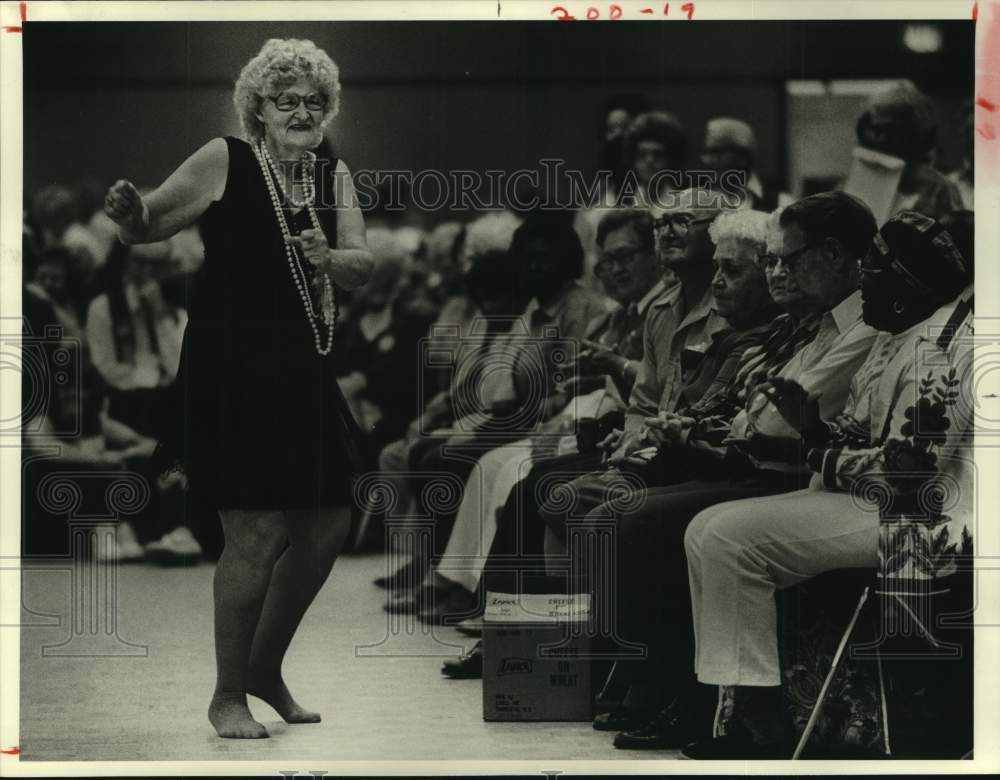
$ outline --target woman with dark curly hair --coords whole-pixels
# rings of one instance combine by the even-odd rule
[[[357,467],[357,429],[337,385],[336,356],[331,354],[338,312],[336,293],[365,284],[373,267],[348,170],[342,161],[316,157],[324,129],[338,112],[340,87],[337,65],[311,41],[271,39],[240,72],[233,100],[246,138],[214,138],[193,154],[154,192],[142,198],[130,182],[119,179],[108,192],[104,206],[126,244],[163,240],[200,219],[206,258],[195,285],[182,349],[174,408],[159,439],[159,463],[185,469],[190,487],[220,512],[226,543],[214,576],[217,684],[208,715],[221,737],[260,738],[269,734],[247,709],[247,692],[267,701],[289,723],[318,722],[321,717],[298,706],[283,682],[281,668],[284,655],[304,614],[328,576],[349,529],[349,519],[335,516],[330,508],[344,500]]]
[[[861,147],[897,158],[905,162],[889,214],[895,214],[905,210],[916,211],[938,220],[948,212],[963,208],[963,201],[957,185],[935,168],[931,162],[932,154],[938,142],[938,122],[933,102],[911,82],[904,80],[875,93],[868,102],[856,125],[856,137]]]
[[[630,167],[630,173],[619,193],[619,201],[630,194],[631,187],[638,185],[636,196],[636,205],[666,208],[670,203],[664,199],[669,191],[685,189],[685,184],[683,168],[686,151],[686,132],[680,121],[671,113],[664,111],[648,111],[638,116],[627,129],[624,138],[625,160]]]

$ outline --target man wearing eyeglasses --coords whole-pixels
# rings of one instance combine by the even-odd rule
[[[876,228],[871,212],[863,202],[842,192],[827,192],[806,197],[775,215],[767,252],[761,260],[773,288],[798,297],[795,308],[799,317],[819,317],[819,326],[814,340],[794,355],[778,374],[779,378],[794,380],[820,398],[821,413],[832,418],[844,408],[851,378],[866,357],[878,333],[861,319],[861,299],[858,287],[858,261],[866,252]],[[748,400],[746,409],[734,418],[730,431],[731,439],[744,441],[743,449],[760,463],[767,461],[773,468],[783,468],[781,452],[767,453],[774,441],[799,438],[762,394],[756,394]]]
[[[756,261],[763,267],[772,299],[788,314],[775,320],[769,338],[759,347],[746,350],[731,386],[678,414],[661,415],[663,426],[650,418],[646,438],[657,444],[657,457],[645,471],[646,484],[626,501],[618,499],[596,506],[580,524],[589,525],[614,517],[619,553],[617,585],[605,571],[605,581],[593,586],[618,599],[618,627],[629,641],[648,644],[650,663],[629,665],[633,688],[623,708],[598,727],[622,731],[614,745],[629,749],[682,748],[704,725],[703,711],[712,709],[692,673],[690,598],[683,573],[681,534],[696,512],[735,497],[766,496],[800,488],[808,482],[807,469],[787,467],[777,444],[794,449],[789,439],[769,439],[770,425],[763,436],[771,448],[761,453],[754,449],[762,435],[755,429],[753,439],[741,442],[761,457],[748,460],[733,446],[735,419],[745,430],[748,418],[758,424],[762,412],[755,387],[772,376],[788,376],[808,383],[836,413],[843,407],[851,379],[865,359],[877,333],[862,322],[857,265],[877,227],[865,204],[841,193],[824,193],[795,203],[760,226],[757,252],[767,247]],[[721,217],[711,228],[721,234],[717,256],[722,260],[728,255],[722,239],[731,229]],[[665,709],[652,715],[650,708],[673,702]],[[741,403],[749,402],[750,416]]]
[[[546,558],[562,557],[565,520],[571,514],[584,513],[604,501],[606,484],[618,478],[618,469],[644,468],[645,462],[634,462],[634,453],[645,446],[642,436],[646,419],[662,412],[673,412],[683,397],[689,402],[696,402],[709,385],[703,382],[689,388],[684,380],[693,376],[703,379],[706,373],[697,371],[699,358],[704,355],[716,334],[728,328],[727,321],[716,312],[711,284],[715,271],[713,263],[714,245],[708,234],[708,226],[721,211],[711,192],[700,190],[688,190],[679,194],[673,207],[654,218],[654,242],[661,269],[672,271],[680,283],[675,294],[665,296],[652,304],[644,326],[643,355],[630,396],[623,430],[612,433],[601,445],[610,453],[607,461],[611,472],[599,471],[584,475],[573,482],[577,504],[571,511],[542,509],[543,518],[552,532],[546,535]]]
[[[642,445],[640,438],[644,419],[663,411],[674,411],[684,390],[682,355],[688,351],[687,363],[691,363],[691,353],[704,353],[713,335],[727,327],[726,321],[716,312],[711,286],[714,270],[712,260],[714,248],[707,228],[720,212],[718,207],[712,207],[706,191],[689,190],[682,193],[677,207],[662,213],[653,221],[654,239],[658,260],[664,273],[671,272],[680,282],[677,294],[653,304],[659,315],[652,313],[647,322],[644,345],[644,354],[632,392],[622,437],[608,459],[612,465],[620,464]]]

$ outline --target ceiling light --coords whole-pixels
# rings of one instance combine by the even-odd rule
[[[910,51],[921,54],[937,53],[942,47],[942,34],[940,28],[929,24],[906,24],[903,30],[903,43]]]

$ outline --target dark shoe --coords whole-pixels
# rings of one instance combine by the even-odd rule
[[[449,659],[444,662],[441,671],[443,675],[453,679],[481,679],[483,672],[482,641],[476,643],[469,653],[463,655],[456,659]]]
[[[413,590],[419,586],[430,567],[421,559],[415,558],[393,573],[375,579],[374,584],[381,588],[389,590]]]
[[[457,585],[446,590],[435,590],[431,595],[430,599],[424,602],[424,606],[417,616],[423,622],[439,625],[445,624],[452,625],[465,619],[479,614],[480,608],[479,600],[475,594],[470,592],[461,586]]]
[[[442,592],[432,586],[422,586],[410,593],[402,594],[397,598],[387,600],[383,607],[385,611],[391,614],[415,614],[419,613],[433,603],[438,596]]]
[[[635,728],[649,720],[649,712],[642,713],[624,708],[616,708],[616,709],[596,715],[593,720],[593,729],[601,731],[622,731]]]
[[[794,752],[794,744],[789,740],[782,740],[774,742],[756,742],[747,728],[736,727],[725,736],[693,742],[682,749],[681,758],[696,760],[790,760]]]
[[[696,736],[695,726],[690,717],[680,712],[678,708],[673,707],[662,710],[658,715],[635,728],[626,730],[616,736],[613,743],[616,748],[636,750],[657,749],[679,749],[690,743]]]

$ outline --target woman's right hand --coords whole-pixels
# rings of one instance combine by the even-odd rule
[[[796,381],[774,376],[772,379],[758,386],[756,390],[762,393],[771,402],[788,425],[802,434],[822,426],[817,395],[809,393]]]
[[[144,206],[142,198],[135,186],[127,180],[118,180],[109,189],[105,198],[105,213],[117,224],[133,232],[141,230],[144,225]]]

